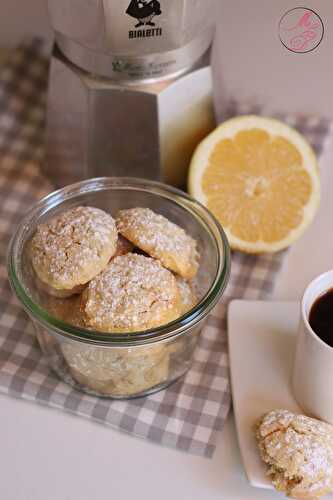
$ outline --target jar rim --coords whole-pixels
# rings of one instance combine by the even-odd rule
[[[230,249],[227,237],[220,224],[209,210],[181,190],[156,181],[129,177],[100,177],[86,180],[73,184],[52,192],[43,198],[29,210],[16,229],[8,247],[7,264],[9,280],[13,290],[28,314],[36,321],[59,335],[75,341],[106,347],[111,345],[115,347],[122,347],[143,345],[152,343],[178,336],[194,326],[206,317],[215,305],[225,289],[229,279],[231,263]],[[117,189],[147,191],[175,202],[203,224],[206,230],[210,232],[216,244],[218,261],[216,275],[209,289],[199,303],[184,315],[170,323],[151,329],[137,332],[119,333],[102,332],[78,327],[65,322],[51,315],[31,298],[18,277],[17,264],[20,253],[20,244],[32,220],[39,218],[63,203],[81,194],[96,192],[112,188]]]

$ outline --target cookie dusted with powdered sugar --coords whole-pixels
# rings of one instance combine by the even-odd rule
[[[151,258],[135,254],[128,254],[114,258],[104,271],[91,281],[83,294],[82,301],[87,326],[104,332],[122,332],[141,331],[166,324],[176,319],[180,314],[180,299],[178,287],[175,278],[170,271],[162,267],[161,263]]]
[[[256,436],[262,459],[268,466],[268,473],[276,489],[285,492],[289,497],[305,500],[314,500],[326,494],[333,489],[333,426],[320,421],[303,415],[297,415],[285,410],[274,410],[262,416],[257,425]]]
[[[158,214],[147,208],[135,208],[120,211],[117,218],[117,223],[118,231],[135,245],[151,256],[161,261],[164,266],[187,279],[193,278],[197,274],[199,256],[197,250],[195,240],[191,237],[180,227],[170,221],[163,216]]]
[[[44,285],[47,292],[60,297],[69,296],[74,293],[79,293],[88,282],[104,269],[116,250],[118,235],[114,219],[108,214],[98,208],[84,207],[80,206],[67,211],[45,223],[38,226],[30,245],[30,255],[33,268],[39,280]]]

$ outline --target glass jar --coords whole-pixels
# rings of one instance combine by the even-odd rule
[[[134,178],[97,178],[71,185],[50,194],[35,205],[22,220],[11,241],[8,254],[8,273],[12,287],[23,307],[33,321],[40,346],[50,366],[61,379],[80,390],[96,395],[120,399],[143,396],[164,388],[184,375],[190,367],[197,341],[206,318],[221,296],[227,284],[230,270],[230,251],[226,237],[220,225],[209,211],[200,204],[182,192],[162,184]],[[197,279],[199,297],[197,305],[179,319],[158,328],[135,333],[105,333],[84,328],[75,318],[76,298],[60,299],[52,298],[38,286],[30,263],[28,246],[38,224],[43,223],[58,214],[79,205],[98,207],[115,216],[119,209],[139,207],[148,207],[163,215],[186,230],[197,241],[200,254],[200,266]],[[71,311],[71,321],[68,320],[67,311]]]

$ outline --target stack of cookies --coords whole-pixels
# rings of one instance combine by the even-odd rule
[[[147,208],[136,208],[119,211],[116,221],[109,214],[97,208],[79,206],[62,213],[49,221],[38,226],[30,244],[29,252],[38,287],[48,299],[43,301],[50,313],[65,322],[104,333],[129,333],[140,332],[160,327],[177,319],[194,307],[197,301],[193,283],[199,267],[199,258],[196,241],[181,228],[164,217]],[[108,350],[65,343],[61,348],[74,380],[99,393],[117,395],[137,393],[164,381],[168,376],[169,351],[164,347],[158,346]]]

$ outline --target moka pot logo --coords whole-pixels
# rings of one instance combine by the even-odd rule
[[[160,2],[156,0],[131,0],[131,1],[125,13],[136,20],[135,29],[129,31],[129,38],[141,38],[162,36],[162,28],[156,26],[155,17],[162,14]]]

